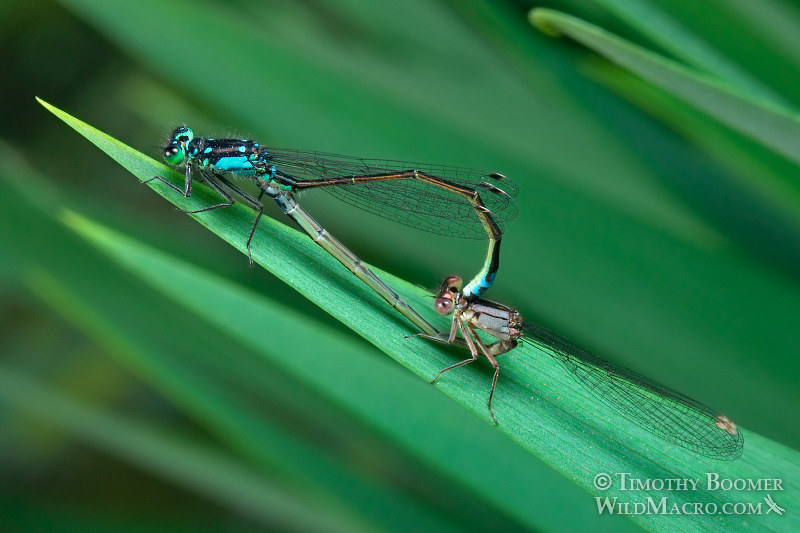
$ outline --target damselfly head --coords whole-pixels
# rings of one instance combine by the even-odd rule
[[[180,165],[184,160],[188,143],[193,139],[193,131],[186,126],[180,126],[174,130],[168,143],[163,149],[163,156],[165,160],[169,165],[174,166]]]
[[[443,315],[450,315],[454,310],[457,302],[458,302],[463,284],[463,280],[457,276],[448,276],[442,283],[438,292],[434,306],[437,312]]]

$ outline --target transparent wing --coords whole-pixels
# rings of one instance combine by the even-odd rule
[[[337,185],[321,187],[343,201],[369,212],[405,225],[442,235],[479,239],[487,239],[487,232],[468,199],[427,181],[412,179],[369,181],[352,185]],[[519,211],[515,198],[519,188],[513,181],[499,174],[483,172],[465,168],[361,158],[301,150],[269,150],[271,161],[279,171],[301,180],[320,181],[337,178],[381,175],[417,171],[478,192],[483,203],[502,233],[506,221],[513,219]]]
[[[550,354],[578,381],[596,398],[641,427],[667,441],[709,457],[725,460],[736,460],[743,451],[743,437],[734,424],[723,415],[700,403],[635,372],[616,366],[537,325],[526,321],[523,326],[524,334],[523,341],[534,345]]]

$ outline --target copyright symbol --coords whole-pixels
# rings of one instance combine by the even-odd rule
[[[612,479],[610,475],[606,473],[598,473],[594,478],[593,483],[595,488],[599,490],[606,490],[610,488],[612,484]]]

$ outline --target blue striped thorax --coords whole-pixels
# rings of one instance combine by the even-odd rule
[[[180,165],[185,160],[188,165],[195,161],[202,168],[243,176],[274,174],[274,167],[268,163],[270,154],[255,141],[244,139],[217,139],[198,137],[194,137],[192,130],[182,125],[174,131],[171,140],[164,150],[164,157],[167,163],[174,166]]]

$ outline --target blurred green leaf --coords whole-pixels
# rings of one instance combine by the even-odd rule
[[[770,100],[781,105],[786,105],[782,98],[769,88],[736,64],[722,53],[712,47],[699,36],[690,31],[672,18],[655,3],[647,0],[597,0],[597,3],[612,12],[641,33],[673,54],[684,62],[708,73],[764,100]]]
[[[546,9],[536,9],[530,12],[531,22],[544,32],[553,35],[568,35],[668,92],[677,96],[725,124],[761,143],[766,147],[796,163],[800,163],[800,154],[797,149],[800,139],[800,123],[797,113],[783,108],[756,95],[749,94],[708,75],[691,70],[677,63],[632,44],[597,27],[565,14]],[[800,218],[800,190],[794,182],[786,181],[783,191],[792,193],[791,200],[796,216]]]
[[[5,403],[80,435],[85,440],[104,450],[120,455],[132,463],[153,470],[187,487],[221,501],[266,525],[303,531],[368,531],[356,522],[346,522],[344,517],[327,514],[318,506],[315,513],[308,513],[307,504],[223,454],[176,435],[170,435],[166,429],[113,416],[54,392],[4,365],[0,374],[0,396]]]
[[[718,172],[711,166],[698,161],[690,169],[675,168],[674,186],[728,234],[735,235],[739,243],[791,271],[800,263],[800,247],[792,245],[800,240],[800,222],[794,184],[787,182],[786,177],[796,172],[796,166],[763,146],[716,122],[710,121],[700,112],[669,94],[611,63],[598,61],[586,63],[583,69],[588,75],[606,85],[681,134],[691,140],[730,172],[725,174]]]

